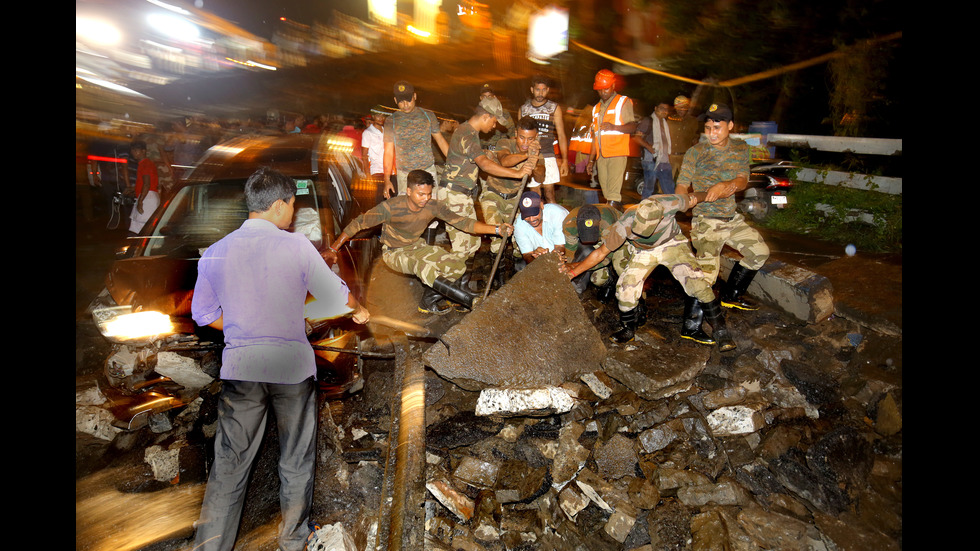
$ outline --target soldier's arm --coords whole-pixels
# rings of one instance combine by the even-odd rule
[[[488,174],[499,177],[508,178],[522,178],[526,175],[531,173],[534,167],[531,163],[526,163],[519,169],[505,167],[492,161],[485,155],[480,155],[474,160],[480,169]]]
[[[562,266],[562,270],[568,275],[569,279],[573,279],[578,276],[596,266],[610,254],[610,251],[604,242],[601,246],[593,250],[586,258],[581,261],[568,264]]]

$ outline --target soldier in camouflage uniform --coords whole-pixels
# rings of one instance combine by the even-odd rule
[[[697,252],[697,258],[709,282],[713,285],[719,273],[721,252],[725,245],[729,245],[742,255],[742,259],[734,266],[720,294],[721,306],[746,310],[758,309],[756,305],[742,296],[754,276],[769,257],[770,251],[759,232],[746,223],[743,216],[737,212],[734,194],[746,188],[749,179],[751,155],[748,145],[744,141],[728,136],[733,127],[731,110],[725,104],[713,104],[700,118],[705,119],[704,130],[708,142],[701,142],[689,149],[685,155],[677,183],[677,193],[706,192],[706,200],[692,211],[691,241]]]
[[[473,115],[456,130],[451,139],[444,168],[445,185],[440,188],[438,200],[444,203],[453,213],[476,220],[475,204],[473,199],[478,189],[478,180],[480,169],[492,176],[520,179],[532,171],[533,165],[526,163],[521,169],[507,168],[490,159],[481,147],[479,134],[493,129],[496,124],[497,117],[501,115],[499,105],[485,100],[474,110]],[[465,261],[473,257],[480,247],[480,237],[450,227],[446,229],[454,251]]]
[[[675,219],[676,214],[687,210],[699,202],[703,194],[682,195],[654,195],[627,209],[621,217],[603,233],[603,243],[581,262],[567,265],[567,275],[572,278],[595,266],[613,251],[622,248],[626,249],[627,264],[620,274],[616,286],[621,326],[610,338],[618,344],[633,341],[635,330],[646,321],[645,304],[642,293],[645,280],[658,265],[666,266],[688,295],[706,303],[714,301],[714,293],[699,267],[688,242]],[[722,351],[734,348],[719,310],[717,316],[708,316],[717,342],[722,343]]]
[[[545,167],[539,153],[538,129],[536,121],[527,116],[519,121],[516,138],[505,138],[498,141],[495,150],[487,154],[500,165],[509,168],[522,168],[524,163],[530,161],[535,167],[531,177],[538,182],[543,180]],[[487,177],[487,184],[479,199],[486,223],[497,224],[511,220],[515,211],[518,196],[521,191],[521,179],[492,176]],[[496,254],[502,243],[502,239],[494,238],[491,242],[491,253]]]
[[[489,84],[484,84],[481,89],[479,98],[481,102],[487,100],[496,105],[500,105],[501,117],[497,119],[497,124],[489,134],[488,137],[482,140],[483,148],[488,152],[496,150],[498,142],[502,139],[512,139],[515,137],[516,127],[514,120],[506,108],[505,109],[492,88]]]
[[[417,106],[417,95],[412,85],[405,81],[398,81],[394,87],[394,99],[398,108],[385,121],[383,128],[383,137],[384,149],[382,182],[385,186],[383,196],[388,198],[395,194],[395,189],[391,182],[391,175],[395,173],[398,186],[397,194],[404,194],[408,175],[412,170],[422,169],[437,177],[434,155],[431,144],[434,141],[444,156],[447,152],[448,143],[440,131],[440,121],[432,111]]]
[[[609,227],[618,221],[622,214],[619,210],[607,204],[592,205],[588,204],[576,208],[570,211],[563,224],[566,254],[575,262],[583,261],[596,247],[601,245],[603,235]],[[611,259],[607,257],[591,268],[583,272],[572,281],[579,295],[584,291],[590,280],[598,289],[598,297],[600,301],[605,302],[614,296],[615,280],[612,276],[611,270],[616,274],[620,274],[627,263],[625,248],[621,247],[613,251]]]
[[[432,220],[437,218],[463,231],[475,234],[510,235],[514,228],[508,224],[491,225],[452,212],[446,205],[431,199],[434,181],[430,173],[423,170],[413,170],[408,174],[406,194],[396,196],[383,202],[354,219],[322,255],[331,266],[336,262],[337,251],[352,237],[362,231],[381,224],[382,259],[394,271],[417,276],[425,285],[419,310],[424,313],[445,314],[451,309],[441,302],[444,297],[470,308],[476,295],[466,288],[465,260],[457,254],[448,252],[442,247],[427,244],[421,236]]]

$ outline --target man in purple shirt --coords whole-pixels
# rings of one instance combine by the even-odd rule
[[[370,316],[305,236],[284,231],[292,221],[295,200],[296,182],[279,172],[263,168],[251,176],[244,186],[249,215],[241,227],[209,247],[200,261],[192,303],[192,317],[200,325],[208,325],[224,331],[225,344],[220,375],[222,382],[215,453],[195,537],[195,550],[232,550],[236,540],[250,468],[263,438],[268,406],[275,412],[280,440],[280,500],[282,511],[279,545],[283,551],[305,550],[313,491],[316,428],[315,355],[305,333],[304,306],[308,294],[333,306],[338,313],[352,311],[355,323],[366,323]]]

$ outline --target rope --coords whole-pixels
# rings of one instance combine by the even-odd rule
[[[594,49],[572,39],[571,44],[586,51],[607,59],[654,74],[693,84],[726,87],[732,87],[777,76],[789,72],[819,64],[848,54],[848,49],[843,49],[803,61],[787,65],[783,67],[769,70],[717,83],[702,81],[668,73],[654,69],[628,61]],[[873,44],[902,38],[902,32],[901,31],[878,38],[866,40],[862,44]]]

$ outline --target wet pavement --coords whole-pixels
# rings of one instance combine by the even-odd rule
[[[828,319],[806,324],[768,305],[755,312],[726,313],[739,350],[725,355],[678,339],[682,297],[667,273],[654,272],[646,289],[651,318],[629,345],[607,345],[612,360],[591,378],[571,380],[563,386],[576,400],[572,411],[536,417],[474,417],[478,394],[426,369],[426,547],[434,549],[793,549],[900,549],[902,545],[902,428],[901,256],[842,255],[838,246],[818,244],[784,249],[779,235],[769,240],[774,259],[794,263],[827,278],[833,286],[834,314]],[[107,441],[76,432],[76,549],[185,550],[200,505],[207,447],[193,432],[156,434],[144,429]],[[322,523],[342,522],[360,550],[371,543],[384,466],[382,458],[391,439],[392,396],[397,390],[389,361],[367,361],[363,390],[342,400],[330,400],[322,410],[314,516]],[[107,232],[97,223],[79,223],[76,233],[76,392],[93,388],[109,348],[82,310],[96,293],[125,232]],[[261,454],[249,493],[238,549],[273,550],[278,503],[274,493],[275,452]],[[408,278],[376,268],[371,289],[386,289],[369,297],[369,307],[442,334],[465,319],[465,313],[426,318],[413,309],[421,289]],[[629,366],[644,357],[662,357],[668,350],[701,364],[672,391],[650,391]],[[589,319],[604,339],[615,328],[616,313],[587,290],[581,301]],[[178,477],[160,482],[147,457],[148,450],[180,450]],[[378,330],[373,346],[380,350],[403,346],[419,356],[438,344]],[[483,251],[474,271],[489,272],[490,256]],[[263,448],[275,451],[274,431],[269,431]]]

